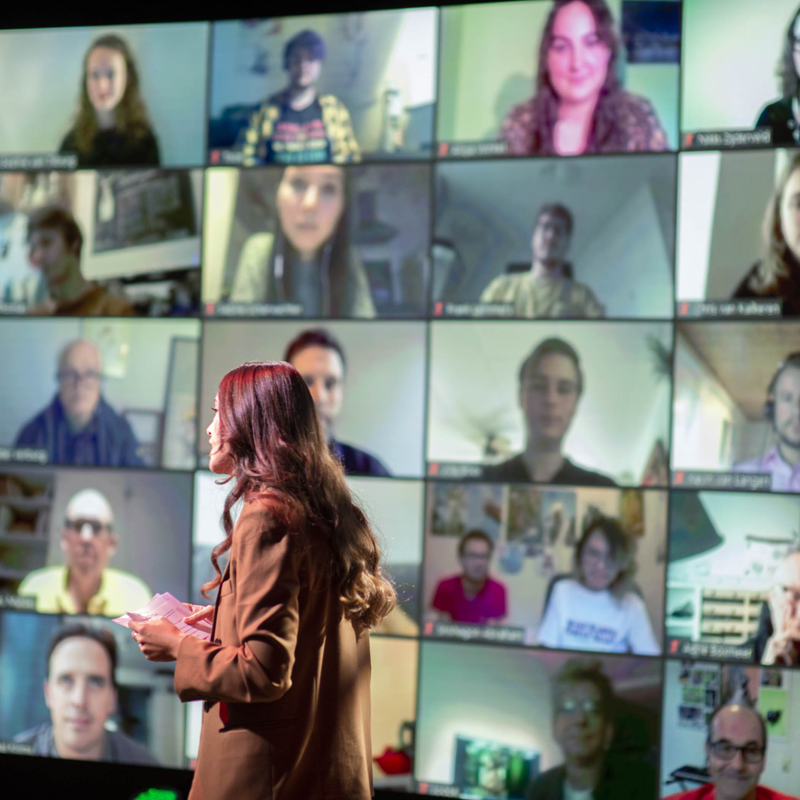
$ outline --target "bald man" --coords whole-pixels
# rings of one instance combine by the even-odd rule
[[[65,563],[60,566],[45,567],[29,574],[19,587],[19,596],[32,596],[36,598],[36,610],[41,613],[93,614],[111,616],[118,616],[146,605],[152,597],[149,587],[138,578],[107,566],[118,546],[118,538],[114,530],[114,519],[111,507],[105,496],[95,489],[84,489],[75,494],[68,503],[60,540]]]
[[[800,666],[800,551],[795,551],[786,556],[776,570],[771,591],[763,609],[756,641],[756,659],[765,665],[788,666]]]
[[[783,794],[758,784],[766,765],[766,754],[767,744],[765,723],[758,713],[750,707],[740,704],[732,703],[718,707],[713,713],[709,721],[707,738],[705,746],[710,782],[692,790],[672,795],[666,800],[797,800],[796,797]]]
[[[51,403],[22,428],[15,441],[14,446],[47,450],[49,462],[96,466],[145,466],[137,451],[139,446],[129,423],[104,400],[101,393],[102,365],[99,352],[94,344],[86,340],[77,340],[67,345],[60,354],[57,372],[58,392]]]

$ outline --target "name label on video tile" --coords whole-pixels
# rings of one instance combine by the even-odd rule
[[[14,302],[0,302],[0,315],[13,315],[17,316],[26,314],[28,310],[28,306],[24,303]]]
[[[514,306],[510,303],[471,303],[435,302],[433,310],[433,317],[479,319],[477,318],[510,319],[515,318]]]
[[[524,628],[505,626],[487,626],[439,621],[432,623],[426,623],[424,630],[425,634],[445,638],[455,638],[465,641],[481,641],[498,642],[508,644],[524,644],[525,632]]]
[[[451,785],[425,782],[418,782],[416,789],[417,793],[425,795],[458,798],[460,795],[459,787]]]
[[[694,641],[687,639],[670,639],[667,648],[667,655],[691,658],[705,658],[734,660],[752,662],[754,658],[754,647],[746,645],[738,645],[698,641]]]
[[[8,742],[0,741],[0,754],[23,755],[32,756],[35,754],[33,745],[14,742]]]
[[[483,472],[483,466],[478,464],[449,463],[433,462],[428,464],[428,476],[445,479],[455,479],[457,480],[469,478],[481,479]]]
[[[696,489],[733,489],[747,491],[771,491],[771,474],[766,473],[723,472],[681,470],[672,472],[672,486]]]
[[[496,141],[494,142],[459,142],[449,143],[441,142],[438,146],[438,154],[440,158],[450,157],[455,158],[470,158],[490,156],[503,156],[508,154],[508,143],[504,141]]]
[[[0,447],[0,461],[6,461],[27,463],[44,464],[48,463],[49,459],[46,449],[29,448],[25,447],[21,448],[5,447]]]
[[[36,597],[23,597],[16,594],[0,594],[0,609],[10,609],[24,611],[35,611],[36,601]]]
[[[681,301],[676,303],[676,316],[680,318],[711,318],[715,319],[738,318],[773,318],[782,316],[782,300],[748,300],[726,301]]]
[[[772,145],[772,128],[761,128],[754,130],[738,130],[695,132],[684,133],[682,143],[683,149],[701,150],[706,149],[726,149],[768,147]]]
[[[301,304],[291,303],[270,304],[266,303],[221,303],[213,304],[206,305],[206,316],[211,316],[235,318],[270,317],[300,317],[303,313],[303,308]]]
[[[55,154],[10,154],[0,156],[0,170],[6,171],[39,170],[43,169],[52,170],[76,170],[78,165],[78,159],[76,154]]]
[[[238,166],[242,165],[244,158],[244,154],[241,150],[227,149],[217,149],[211,151],[209,157],[209,164],[213,166],[218,165],[223,166]]]

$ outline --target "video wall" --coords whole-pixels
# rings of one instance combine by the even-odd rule
[[[288,359],[306,379],[331,446],[380,538],[400,604],[371,636],[373,777],[376,790],[451,797],[535,800],[556,797],[575,764],[603,756],[593,785],[570,786],[570,795],[654,800],[707,783],[707,727],[714,708],[734,698],[765,718],[768,754],[760,763],[762,783],[795,796],[800,782],[800,280],[800,7],[791,0],[525,0],[511,2],[215,22],[0,31],[0,498],[0,753],[189,771],[196,765],[202,704],[180,704],[172,689],[173,665],[148,663],[114,617],[143,606],[158,591],[200,604],[227,490],[208,469],[207,424],[220,377],[242,362]]]

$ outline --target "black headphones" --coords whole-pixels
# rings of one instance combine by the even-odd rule
[[[800,351],[795,351],[787,356],[784,360],[780,362],[776,371],[768,384],[767,395],[763,410],[764,418],[771,422],[774,422],[775,400],[775,389],[779,378],[785,369],[789,367],[794,367],[800,369]]]

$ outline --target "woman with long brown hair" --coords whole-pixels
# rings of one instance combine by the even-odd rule
[[[541,39],[534,97],[510,110],[501,130],[500,139],[508,142],[509,152],[518,155],[544,154],[573,155],[585,153],[647,151],[668,149],[666,136],[649,101],[623,90],[616,72],[619,44],[610,10],[604,0],[555,0],[545,24]]]
[[[352,500],[343,471],[326,444],[309,390],[300,374],[287,363],[246,363],[223,376],[216,398],[213,421],[207,430],[211,447],[209,468],[233,482],[222,513],[226,538],[211,554],[217,575],[202,591],[218,588],[215,608],[198,608],[188,621],[214,616],[210,642],[182,634],[166,619],[131,625],[142,653],[152,661],[176,660],[175,689],[182,701],[205,699],[199,754],[190,800],[287,798],[367,800],[372,795],[369,726],[369,631],[395,606],[395,590],[381,573],[379,548],[364,513]],[[225,571],[220,570],[219,557],[230,551]],[[234,507],[242,506],[234,526]]]
[[[800,316],[800,153],[795,152],[789,156],[767,205],[762,227],[763,257],[752,266],[732,294],[734,299],[779,299],[783,301],[782,312],[784,316]]]
[[[79,167],[159,165],[160,160],[157,141],[149,123],[147,111],[141,95],[137,68],[130,49],[126,42],[118,36],[109,34],[100,37],[93,41],[84,57],[79,106],[73,127],[62,141],[60,152],[77,154]]]

